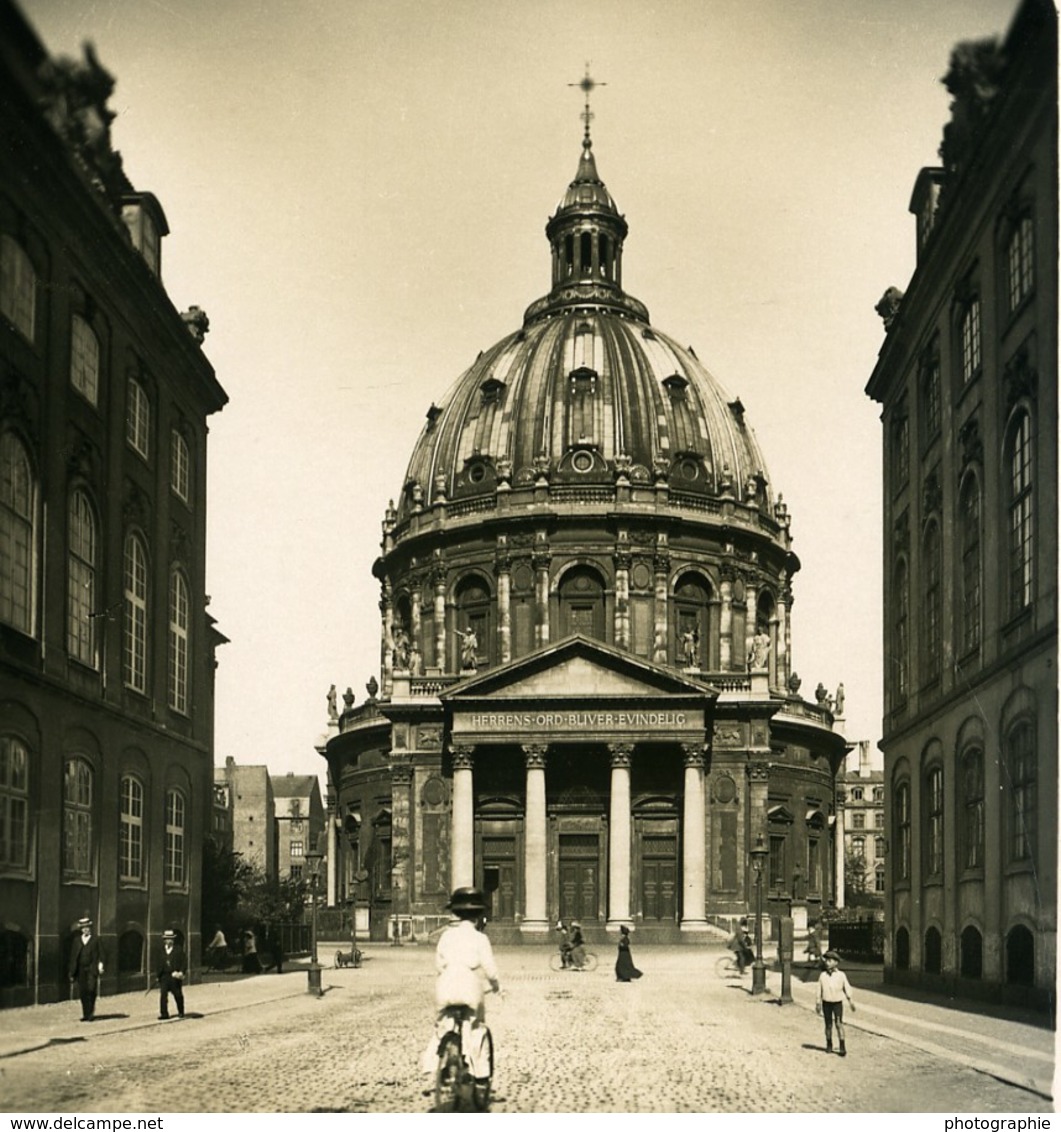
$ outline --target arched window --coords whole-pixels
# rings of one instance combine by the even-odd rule
[[[939,765],[930,767],[926,773],[924,783],[924,867],[926,878],[938,878],[942,876],[944,860],[944,812],[943,769]]]
[[[36,483],[26,449],[12,432],[0,433],[0,620],[27,634],[33,633],[33,564],[35,544]]]
[[[683,667],[702,669],[710,666],[714,640],[711,622],[710,585],[699,575],[684,575],[674,589],[674,662]]]
[[[124,556],[124,625],[123,678],[126,686],[140,692],[146,691],[147,613],[147,558],[142,541],[136,534],[131,533],[126,537]]]
[[[29,256],[16,240],[8,235],[0,235],[0,312],[24,338],[32,343],[34,339],[35,315],[36,275]]]
[[[588,637],[605,640],[604,595],[602,582],[596,571],[586,567],[575,567],[563,576],[559,587],[561,635],[579,634]]]
[[[592,235],[588,232],[582,232],[580,236],[580,271],[582,275],[592,274]]]
[[[188,587],[183,574],[175,568],[171,573],[169,599],[169,626],[168,673],[169,707],[185,715],[188,711],[189,667],[189,606]]]
[[[960,939],[960,976],[967,978],[978,979],[982,977],[983,942],[981,933],[974,926],[968,926],[962,931]]]
[[[1032,505],[1033,501],[1033,472],[1031,426],[1030,417],[1026,411],[1019,411],[1010,428],[1008,448],[1009,480],[1008,485],[1009,537],[1008,543],[1009,613],[1015,616],[1031,605],[1033,598],[1033,574],[1034,540]]]
[[[0,736],[0,869],[24,870],[28,867],[29,829],[29,755],[26,746],[13,735]]]
[[[984,777],[982,748],[977,745],[966,749],[961,756],[961,842],[962,864],[967,869],[977,869],[983,867],[984,821]]]
[[[96,636],[96,618],[98,611],[97,580],[97,554],[98,540],[95,516],[87,495],[82,490],[74,490],[70,496],[68,514],[68,594],[67,627],[68,652],[71,657],[94,668],[97,663]]]
[[[1006,936],[1006,983],[1022,986],[1033,986],[1035,978],[1034,963],[1034,937],[1031,931],[1023,925],[1015,925]]]
[[[1010,804],[1008,814],[1010,857],[1012,861],[1034,860],[1037,828],[1037,762],[1034,724],[1029,718],[1017,720],[1005,733],[1005,763],[1008,780]]]
[[[168,788],[166,795],[166,815],[164,876],[166,885],[174,887],[183,887],[186,880],[185,844],[186,810],[185,796],[182,791],[176,788]]]
[[[895,856],[895,880],[900,881],[909,881],[911,873],[911,831],[910,786],[908,781],[902,781],[897,786],[895,796],[895,827],[897,839],[897,852]]]
[[[940,931],[934,926],[927,929],[924,939],[924,968],[927,973],[936,974],[942,973],[942,939]]]
[[[1034,229],[1031,214],[1025,213],[1019,217],[1010,235],[1006,249],[1007,290],[1010,313],[1014,313],[1032,291],[1034,278]]]
[[[121,778],[120,815],[119,875],[121,881],[129,883],[140,883],[144,877],[143,845],[144,791],[139,779],[131,775],[126,775]]]
[[[64,771],[63,844],[62,857],[64,880],[91,880],[93,875],[93,819],[94,773],[89,761],[80,757],[73,757],[66,762]]]
[[[456,627],[462,634],[471,631],[474,635],[475,668],[488,667],[493,661],[491,595],[484,579],[474,576],[461,580],[456,591]],[[466,666],[462,660],[463,641],[468,639],[454,636],[455,659],[454,672]]]
[[[910,950],[909,933],[906,927],[900,927],[895,934],[895,965],[897,969],[904,970],[909,969],[910,959]]]
[[[71,341],[70,378],[73,388],[79,393],[93,406],[98,405],[100,352],[99,342],[89,323],[80,315],[74,313],[71,324]]]
[[[924,592],[923,619],[923,655],[924,671],[922,675],[922,684],[938,681],[941,675],[942,659],[942,555],[939,525],[931,521],[925,530],[923,556]]]
[[[896,566],[894,584],[892,648],[893,689],[896,705],[905,702],[909,688],[909,596],[908,573],[905,559],[900,559]]]
[[[961,549],[961,586],[959,616],[961,654],[966,655],[979,649],[981,630],[981,527],[979,486],[975,477],[970,474],[963,482],[960,495],[959,510]]]

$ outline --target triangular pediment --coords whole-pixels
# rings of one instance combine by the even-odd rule
[[[679,696],[692,696],[708,701],[716,698],[717,692],[705,684],[586,637],[574,636],[539,649],[513,662],[467,679],[442,694],[441,699],[455,706],[464,700],[477,700],[483,697],[510,699],[544,700],[601,698],[644,699]]]

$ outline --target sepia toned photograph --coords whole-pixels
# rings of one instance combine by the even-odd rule
[[[0,1104],[12,1129],[119,1128],[190,1127],[191,1114],[365,1118],[438,1114],[692,1114],[792,1121],[800,1114],[918,1114],[934,1128],[965,1132],[959,1117],[1023,1116],[1030,1132],[1054,1109],[1058,813],[1058,16],[1053,0],[584,0],[93,0],[0,0]]]

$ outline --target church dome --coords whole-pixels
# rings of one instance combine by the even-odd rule
[[[522,327],[482,353],[439,402],[432,405],[410,460],[396,516],[400,522],[422,508],[541,483],[610,483],[621,478],[634,485],[668,484],[700,511],[709,499],[731,498],[773,517],[776,503],[763,457],[740,402],[729,395],[689,348],[651,325],[646,307],[621,289],[621,260],[627,225],[597,172],[589,138],[585,139],[577,173],[545,228],[552,250],[552,290],[527,309]]]

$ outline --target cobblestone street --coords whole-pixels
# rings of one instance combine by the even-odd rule
[[[616,984],[609,952],[593,974],[553,973],[548,968],[549,949],[532,947],[497,949],[507,998],[487,1001],[497,1049],[494,1112],[1050,1112],[1054,1033],[1028,1024],[903,1001],[873,991],[855,992],[860,1009],[848,1031],[848,1058],[826,1055],[821,1024],[813,1012],[813,985],[794,982],[794,1003],[777,1005],[778,975],[771,973],[767,997],[751,998],[748,984],[714,974],[721,947],[634,948],[635,961],[646,973],[640,983]],[[228,976],[188,988],[186,1020],[158,1023],[156,994],[129,994],[101,1000],[94,1025],[79,1024],[76,1002],[5,1012],[0,1049],[0,1093],[9,1112],[427,1112],[434,1102],[418,1063],[432,1022],[433,951],[426,947],[370,948],[362,970],[324,970],[324,998],[308,996],[304,969],[247,978]]]

